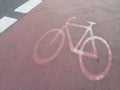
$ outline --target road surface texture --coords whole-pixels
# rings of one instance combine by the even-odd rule
[[[22,17],[24,14],[20,13],[14,12],[14,8],[15,9],[19,6],[26,2],[27,1],[29,0],[10,0],[4,1],[6,0],[0,0],[0,18],[2,18],[4,16],[13,17],[18,19]]]
[[[8,30],[0,34],[0,90],[120,90],[120,47],[119,49],[120,43],[120,1],[118,0],[44,0],[42,4],[39,5],[29,13],[25,16]],[[93,21],[97,23],[93,28],[94,35],[99,36],[105,39],[108,43],[111,49],[112,55],[112,65],[109,72],[103,79],[96,81],[89,80],[83,73],[80,67],[79,55],[72,53],[69,47],[69,41],[67,38],[67,34],[65,33],[66,38],[63,47],[58,55],[51,62],[44,64],[40,64],[36,63],[33,57],[34,51],[36,44],[40,39],[41,36],[52,29],[57,28],[61,28],[72,15],[78,18],[72,22],[79,24],[88,25],[87,21]],[[99,61],[86,58],[85,57],[83,61],[85,66],[91,73],[98,73],[102,72],[107,64],[107,59],[104,58],[108,56],[106,47],[102,47],[102,44],[98,42],[97,47],[99,48],[100,54],[104,56],[102,57],[104,60],[103,62],[101,58]],[[49,39],[52,38],[48,36],[46,42],[42,42],[42,44],[38,47],[44,46],[43,49],[38,48],[39,57],[41,54],[43,58],[50,54],[49,52],[56,48],[61,42],[61,36],[58,37],[57,43],[52,46],[54,47],[48,49],[44,47],[50,44]],[[70,26],[70,33],[74,44],[79,41],[79,38],[84,34],[84,30]],[[86,50],[90,50],[91,42],[85,46]],[[44,54],[45,49],[48,51]],[[86,36],[89,37],[89,35]]]

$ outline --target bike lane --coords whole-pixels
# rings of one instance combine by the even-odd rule
[[[0,58],[0,89],[7,90],[94,90],[92,89],[99,90],[107,90],[107,89],[111,90],[116,89],[114,90],[119,90],[120,73],[118,72],[119,70],[119,64],[117,60],[119,59],[118,50],[118,45],[113,44],[119,41],[118,36],[114,37],[115,35],[119,35],[117,31],[119,28],[117,24],[116,25],[117,21],[113,21],[117,18],[113,18],[112,15],[105,11],[101,9],[95,7],[94,8],[90,2],[90,4],[84,3],[80,7],[78,3],[82,3],[83,2],[79,1],[74,2],[74,0],[70,0],[70,2],[67,2],[67,0],[62,0],[58,2],[54,0],[52,1],[46,0],[40,5],[24,17],[7,31],[0,35],[0,51],[1,49]],[[97,81],[91,81],[86,78],[82,73],[79,66],[79,60],[78,55],[73,54],[70,50],[69,50],[67,38],[65,44],[62,49],[58,56],[51,62],[44,65],[40,65],[34,62],[33,59],[33,51],[36,43],[43,34],[52,29],[57,28],[61,28],[70,17],[73,17],[71,16],[75,16],[78,18],[76,23],[81,23],[85,25],[89,25],[85,22],[89,19],[98,23],[98,26],[94,27],[94,31],[96,35],[100,36],[105,38],[110,45],[113,53],[113,61],[114,59],[110,73],[103,80]],[[71,32],[75,42],[79,39],[83,32],[83,31],[77,32],[77,33],[73,31],[74,32]],[[60,44],[59,40],[57,44]],[[111,30],[114,28],[115,31]],[[93,64],[88,63],[91,65]],[[62,4],[65,3],[65,5]],[[56,45],[53,46],[56,47]],[[100,14],[103,13],[105,14]],[[49,41],[48,39],[47,42]],[[115,63],[117,62],[118,64]]]

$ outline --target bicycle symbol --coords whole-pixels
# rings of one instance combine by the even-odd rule
[[[35,45],[35,47],[33,53],[33,59],[36,63],[41,64],[49,63],[50,61],[54,60],[54,58],[58,55],[62,48],[65,41],[65,35],[67,35],[67,36],[69,43],[69,47],[71,51],[72,52],[79,55],[80,67],[83,74],[84,75],[90,80],[95,81],[103,79],[109,72],[111,67],[112,61],[112,55],[110,47],[108,43],[102,38],[98,36],[95,36],[93,33],[92,29],[93,25],[97,24],[96,23],[91,21],[88,21],[89,25],[89,26],[80,25],[72,23],[71,21],[74,19],[76,19],[76,17],[72,17],[64,24],[66,25],[63,25],[61,29],[54,29],[52,30],[47,32],[43,35],[41,37]],[[99,56],[98,57],[99,52],[97,50],[95,40],[99,41],[101,43],[106,47],[108,51],[107,50],[108,56],[108,60],[104,70],[101,73],[97,74],[92,73],[88,71],[83,62],[83,56],[87,57],[91,57],[96,59],[97,60],[101,60]],[[56,32],[55,36],[54,36],[49,45],[50,45],[56,41],[59,36],[61,36],[61,41],[59,45],[58,43],[58,47],[57,50],[56,50],[49,56],[45,58],[40,57],[38,53],[38,48],[40,44],[41,46],[43,39],[44,39],[49,35],[53,33],[54,33]],[[80,39],[74,47],[71,36],[69,30],[68,26],[70,26],[82,28],[86,30],[82,37]],[[84,50],[84,49],[86,45],[89,41],[92,43],[93,52],[92,53],[85,51]],[[84,38],[86,37],[88,33],[90,33],[90,37],[86,39]],[[79,50],[79,46],[81,46],[80,48]],[[66,34],[65,33],[66,30]]]

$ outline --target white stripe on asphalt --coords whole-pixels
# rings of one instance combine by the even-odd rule
[[[13,18],[12,18],[4,16],[4,17],[0,19],[0,33],[4,32],[4,31],[12,25],[18,20]]]
[[[37,6],[39,4],[43,1],[41,0],[30,0],[28,1],[19,7],[14,10],[15,12],[26,13],[27,13]]]

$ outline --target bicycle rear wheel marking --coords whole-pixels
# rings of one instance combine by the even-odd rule
[[[33,59],[36,63],[38,63],[38,64],[45,64],[45,63],[48,63],[53,60],[58,54],[62,48],[63,45],[65,40],[65,35],[64,32],[62,32],[60,33],[60,30],[56,29],[47,32],[38,41],[36,44],[33,52]],[[43,59],[43,58],[40,58],[38,54],[38,48],[40,44],[43,44],[41,42],[45,37],[48,36],[50,33],[53,33],[53,32],[59,32],[57,33],[58,35],[57,37],[54,38],[57,38],[59,35],[62,35],[62,39],[60,44],[57,50],[50,56]],[[59,34],[58,34],[59,33]]]
[[[82,58],[83,60],[82,56],[84,55],[80,54],[79,56],[80,62],[80,67],[83,73],[89,80],[96,81],[102,79],[107,75],[110,70],[112,62],[112,56],[110,48],[108,44],[104,39],[100,37],[94,36],[95,37],[91,37],[87,39],[84,41],[82,46],[81,49],[82,50],[84,51],[84,48],[87,42],[88,43],[90,40],[95,39],[96,39],[102,42],[102,44],[103,42],[105,46],[106,46],[108,50],[108,54],[109,58],[108,56],[108,62],[104,70],[99,74],[94,74],[89,72],[84,65]]]

